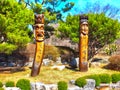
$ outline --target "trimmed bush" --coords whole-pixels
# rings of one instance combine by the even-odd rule
[[[111,75],[112,79],[112,82],[115,83],[119,81],[120,81],[120,73],[115,73],[117,74],[113,74]]]
[[[5,86],[8,87],[14,87],[15,85],[13,81],[9,81],[7,82],[6,82]]]
[[[4,88],[0,87],[0,90],[6,90]]]
[[[3,87],[3,83],[1,81],[0,83],[0,87]]]
[[[26,79],[21,79],[17,81],[16,86],[17,87],[18,87],[22,90],[30,90],[30,81]]]
[[[68,84],[64,81],[59,81],[58,84],[58,90],[67,90],[68,86]]]
[[[75,84],[76,85],[80,87],[82,87],[87,83],[84,77],[79,77],[81,78],[76,79]]]
[[[110,83],[111,81],[111,76],[109,74],[103,73],[105,74],[101,74],[99,75],[101,82],[102,83]]]
[[[96,83],[95,82],[96,85],[94,86],[99,86],[101,82],[99,75],[95,75],[97,74],[93,75],[90,75],[86,77],[89,79],[94,79]]]

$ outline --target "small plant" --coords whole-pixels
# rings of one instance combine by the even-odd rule
[[[3,83],[1,81],[0,83],[0,87],[3,87]]]
[[[76,79],[75,84],[76,85],[80,87],[82,87],[87,83],[84,77],[79,77],[81,78]]]
[[[8,87],[14,87],[15,85],[13,81],[9,81],[7,82],[6,82],[5,86]]]
[[[93,74],[95,75],[91,75],[87,76],[87,78],[92,79],[94,79],[96,83],[95,87],[96,86],[99,86],[101,82],[99,75]]]
[[[30,81],[26,79],[21,79],[17,81],[16,86],[17,87],[18,87],[22,90],[30,90]]]
[[[67,90],[68,86],[68,84],[64,81],[59,81],[58,84],[58,90]]]
[[[103,73],[105,74],[101,74],[99,75],[101,82],[102,83],[110,83],[111,81],[111,76],[109,74]]]
[[[118,48],[116,44],[110,44],[109,46],[105,48],[105,53],[108,55],[112,55],[112,53],[114,53],[117,49]]]
[[[114,74],[111,75],[112,79],[112,82],[115,83],[119,81],[120,81],[120,74],[118,73]]]
[[[0,87],[0,90],[4,90],[4,88]]]

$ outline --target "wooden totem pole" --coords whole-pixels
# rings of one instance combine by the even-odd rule
[[[35,17],[35,25],[33,25],[34,33],[34,37],[36,42],[36,46],[34,59],[31,73],[31,76],[37,76],[39,74],[41,65],[42,64],[44,49],[44,15],[42,14],[36,14]]]
[[[80,33],[79,46],[79,70],[82,71],[88,71],[88,30],[89,32],[88,27],[88,17],[86,16],[82,16],[84,15],[80,16]]]

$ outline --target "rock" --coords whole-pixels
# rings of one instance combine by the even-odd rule
[[[119,82],[118,80],[117,85],[120,89],[120,81]]]
[[[35,82],[31,83],[31,90],[46,90],[43,83],[38,82],[34,83]]]
[[[71,80],[68,82],[72,85],[75,85],[75,80]]]
[[[110,90],[110,84],[100,84],[100,86],[99,90]]]
[[[3,89],[8,90],[22,90],[20,88],[16,87],[6,87]]]
[[[57,85],[55,84],[46,84],[44,85],[45,89],[46,90],[58,90],[57,87]]]
[[[48,59],[43,59],[43,65],[45,66],[52,65],[53,61]]]
[[[65,65],[61,65],[59,66],[55,65],[50,68],[52,69],[63,71],[61,70],[65,69]]]
[[[115,89],[116,90],[118,87],[119,86],[115,83],[111,83],[110,86],[111,89]]]
[[[70,87],[69,85],[68,90],[83,90],[83,88],[73,85],[71,86]]]
[[[79,58],[72,58],[69,64],[72,68],[75,68],[79,67]]]
[[[95,86],[95,80],[93,79],[86,79],[87,83],[83,88],[85,89],[83,90],[94,90]]]
[[[31,83],[31,90],[58,90],[57,87],[57,85],[55,84],[45,84],[38,82],[34,83]]]
[[[101,65],[101,63],[99,62],[91,62],[90,65],[90,67],[94,68],[102,66]]]

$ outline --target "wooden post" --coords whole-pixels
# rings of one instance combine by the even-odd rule
[[[88,17],[86,16],[82,16],[84,15],[80,16],[80,33],[79,46],[79,71],[88,71],[88,30],[89,32],[88,27]]]
[[[36,46],[34,59],[31,73],[31,77],[32,75],[33,77],[39,75],[40,69],[42,64],[44,49],[44,15],[42,14],[38,14],[36,15],[35,16],[35,25],[33,25],[34,33],[34,37],[36,41]]]

